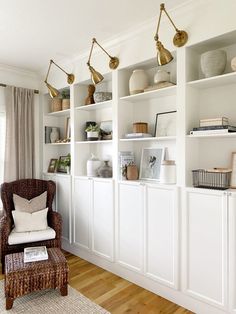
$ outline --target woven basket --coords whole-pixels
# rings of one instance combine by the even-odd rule
[[[62,102],[62,110],[65,110],[70,109],[70,99],[63,99]]]
[[[61,111],[62,109],[62,99],[58,98],[53,98],[51,101],[51,112]]]

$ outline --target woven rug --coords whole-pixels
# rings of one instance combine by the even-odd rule
[[[4,281],[5,280],[0,280],[0,313],[3,314],[46,314],[44,313],[56,314],[110,314],[107,311],[91,301],[74,289],[68,285],[68,296],[62,297],[58,290],[46,290],[37,292],[24,296],[18,298],[14,301],[13,308],[7,311],[6,312],[5,308]]]

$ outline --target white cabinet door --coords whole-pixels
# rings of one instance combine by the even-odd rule
[[[74,202],[73,225],[73,240],[74,244],[86,249],[91,249],[90,242],[90,227],[89,223],[91,214],[92,194],[92,180],[85,178],[74,178]]]
[[[56,191],[56,195],[57,203],[56,201],[57,207],[57,212],[61,214],[63,223],[62,228],[62,238],[68,241],[70,241],[70,222],[71,202],[71,177],[67,175],[57,175],[56,178],[57,187]]]
[[[231,193],[230,191],[228,200],[229,214],[229,288],[230,304],[230,308],[232,312],[232,313],[236,313],[236,193]]]
[[[172,187],[160,187],[153,185],[147,185],[146,192],[146,202],[145,243],[146,250],[145,251],[145,271],[148,276],[166,285],[177,288],[178,255],[178,218],[177,195],[177,189]]]
[[[43,176],[43,180],[48,180],[48,181],[50,180],[55,182],[56,184],[56,175],[52,174],[45,174],[44,172]],[[53,210],[57,211],[56,210],[56,192],[55,194],[52,205]]]
[[[119,187],[118,224],[118,262],[123,265],[133,270],[141,272],[143,268],[143,221],[144,217],[143,210],[143,203],[144,187],[139,184],[135,184],[120,183]]]
[[[186,272],[184,281],[187,293],[208,303],[221,307],[225,307],[227,300],[227,211],[227,196],[225,192],[209,190],[209,191],[198,189],[189,189],[186,193],[186,206],[184,214],[185,224],[185,245],[184,249],[185,255],[185,264],[183,268]]]
[[[114,216],[113,193],[113,184],[112,180],[94,179],[93,182],[93,198],[92,231],[92,248],[93,252],[102,256],[110,260],[114,259],[113,258],[114,231]]]

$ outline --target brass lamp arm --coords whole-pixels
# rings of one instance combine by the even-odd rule
[[[166,10],[165,9],[164,4],[160,4],[164,6],[163,7],[162,9],[165,13],[173,26],[177,33],[178,31],[179,33],[179,30],[175,25],[173,21],[170,17]]]
[[[92,44],[90,51],[89,56],[87,63],[88,66],[90,66],[90,62],[92,54],[95,41],[95,37],[94,39],[93,37]]]
[[[96,38],[93,38],[93,42],[97,44],[107,55],[107,57],[108,55],[110,59],[111,58],[113,57],[109,54],[108,53],[97,41]]]
[[[51,59],[50,61],[47,73],[46,77],[44,82],[47,83],[47,81],[50,70],[52,64],[51,60],[52,61]]]
[[[161,8],[159,15],[158,23],[157,26],[156,33],[154,37],[155,40],[158,41],[159,37],[158,35],[160,24],[162,12],[163,11]]]
[[[62,71],[66,74],[68,75],[70,73],[68,73],[57,64],[51,59],[50,61],[50,65],[52,63],[56,66]]]

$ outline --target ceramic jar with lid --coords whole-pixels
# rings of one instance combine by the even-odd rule
[[[168,72],[164,70],[158,70],[155,75],[154,78],[154,82],[155,84],[163,82],[170,82],[170,72]]]
[[[91,154],[91,156],[87,161],[87,176],[90,177],[98,177],[98,169],[101,165],[101,161],[93,154]]]
[[[144,89],[148,87],[148,77],[146,73],[143,69],[138,69],[134,70],[129,80],[129,89],[130,95],[136,94],[144,92]]]
[[[160,178],[160,183],[167,184],[175,184],[176,182],[176,165],[174,160],[163,160],[161,165]]]

